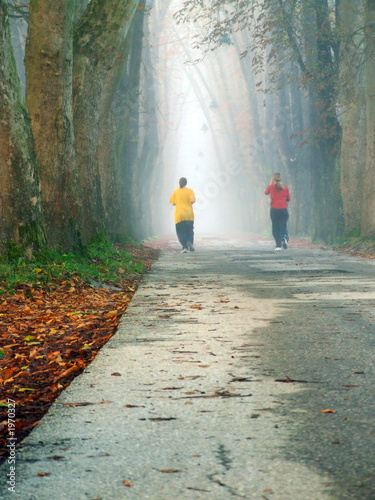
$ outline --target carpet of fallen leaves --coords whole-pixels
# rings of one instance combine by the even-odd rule
[[[341,246],[334,246],[332,249],[341,253],[349,254],[356,257],[370,259],[375,259],[375,249],[373,244],[367,244],[364,242],[360,243],[352,243],[354,244],[347,243]]]
[[[15,294],[1,295],[0,300],[0,347],[2,354],[0,361],[0,460],[6,456],[9,430],[8,421],[8,403],[13,400],[16,404],[15,433],[18,444],[32,429],[47,411],[57,397],[86,366],[92,362],[100,349],[115,333],[121,318],[142,279],[141,275],[136,274],[126,278],[119,287],[95,288],[76,279],[67,281],[62,278],[49,285],[48,290],[35,288],[24,285],[18,287]],[[144,263],[147,272],[158,256],[158,250],[145,246],[126,246],[125,250]]]

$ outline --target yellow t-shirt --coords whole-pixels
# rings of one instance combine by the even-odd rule
[[[192,205],[192,201],[195,197],[193,190],[186,187],[175,189],[170,199],[171,204],[175,205],[175,209],[174,218],[176,224],[182,221],[189,220],[194,221],[194,214]]]

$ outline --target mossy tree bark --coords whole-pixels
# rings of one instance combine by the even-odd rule
[[[83,241],[87,242],[98,233],[105,231],[105,214],[102,201],[100,175],[96,160],[100,106],[104,85],[123,41],[126,37],[132,22],[133,17],[139,4],[139,0],[92,0],[83,17],[76,27],[74,35],[74,65],[73,69],[74,119],[76,161],[81,188],[84,194],[82,211],[83,217],[82,235]]]
[[[149,38],[146,10],[139,10],[134,18],[132,42],[128,63],[124,68],[113,106],[113,112],[116,130],[116,177],[119,188],[120,204],[126,217],[124,221],[128,233],[137,238],[143,238],[150,235],[150,229],[153,216],[150,205],[152,173],[157,154],[158,142],[157,132],[155,128],[155,100],[153,84],[153,76],[150,76],[152,65],[147,44],[143,44],[143,37]]]
[[[134,21],[123,43],[115,62],[110,71],[103,90],[103,94],[100,106],[98,144],[96,159],[100,177],[103,208],[105,213],[105,227],[110,238],[115,240],[129,230],[129,214],[127,208],[127,203],[124,203],[126,189],[125,183],[124,165],[123,161],[118,161],[116,153],[116,142],[119,119],[126,119],[131,102],[127,87],[123,80],[129,66],[129,57],[132,47],[132,40],[134,32]]]
[[[366,53],[365,76],[365,93],[367,121],[367,153],[363,185],[362,214],[361,235],[375,237],[375,3],[371,0],[366,0],[365,5],[365,41],[366,45],[365,49]]]
[[[341,191],[343,202],[343,209],[345,221],[345,234],[359,236],[361,228],[362,198],[361,194],[366,158],[366,112],[363,76],[363,60],[361,56],[363,49],[363,36],[362,27],[364,23],[364,17],[363,0],[340,0],[340,36],[341,40],[340,49],[340,81],[342,112],[342,125],[343,133],[342,137],[340,162],[341,170]]]
[[[79,199],[79,189],[74,160],[74,141],[72,104],[73,28],[73,19],[75,11],[75,0],[63,0],[52,3],[48,0],[31,0],[30,4],[29,25],[25,59],[27,80],[26,99],[32,125],[37,159],[41,178],[43,202],[48,240],[51,247],[62,248],[68,250],[73,248],[77,237],[79,212],[77,203]]]
[[[329,16],[330,12],[327,0],[316,0],[314,6],[316,18],[317,34],[316,39],[317,69],[314,79],[314,84],[316,99],[315,106],[319,114],[319,119],[317,123],[317,137],[316,144],[322,160],[319,174],[315,179],[317,188],[313,194],[315,199],[314,224],[313,233],[314,239],[331,243],[343,230],[343,223],[341,219],[342,205],[341,194],[339,190],[340,175],[338,159],[341,141],[341,128],[336,113],[338,74],[337,54],[334,50],[337,46],[333,34]]]
[[[7,1],[0,0],[0,144],[0,183],[1,187],[0,200],[0,212],[1,216],[0,237],[2,244],[17,243],[27,248],[38,247],[44,245],[45,241],[39,176],[34,152],[30,120],[23,98],[12,47],[8,19]]]

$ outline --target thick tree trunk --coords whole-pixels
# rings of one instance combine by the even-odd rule
[[[314,107],[318,110],[319,116],[316,126],[317,133],[316,144],[319,151],[322,164],[319,168],[319,180],[313,179],[317,184],[317,188],[313,193],[315,205],[313,239],[331,242],[343,231],[343,223],[341,219],[342,209],[342,202],[339,189],[340,175],[338,158],[341,139],[341,128],[338,122],[336,112],[338,75],[337,75],[335,62],[333,58],[333,41],[327,0],[315,0],[314,5],[316,16],[316,33],[317,75],[314,79],[315,97]]]
[[[367,153],[363,187],[361,235],[375,237],[375,3],[371,0],[366,0],[365,5],[365,49],[366,53],[365,76],[365,91],[367,122]]]
[[[84,16],[75,29],[74,42],[74,78],[73,82],[74,96],[74,118],[76,153],[76,159],[80,182],[84,194],[83,203],[83,227],[82,231],[84,242],[88,241],[96,234],[105,231],[104,222],[105,217],[101,194],[100,176],[95,158],[98,136],[98,129],[100,105],[104,85],[114,61],[131,25],[134,14],[139,4],[139,0],[92,0],[88,7]]]
[[[340,0],[340,32],[342,40],[340,50],[340,81],[343,128],[340,159],[341,173],[341,192],[343,203],[343,209],[345,221],[345,234],[360,235],[362,202],[362,186],[366,157],[366,127],[365,104],[361,66],[360,47],[362,34],[360,30],[364,23],[363,12],[363,0]]]
[[[300,95],[299,89],[286,84],[274,94],[276,99],[275,114],[275,143],[277,144],[281,161],[281,168],[275,164],[274,170],[284,172],[288,175],[282,179],[287,183],[291,193],[292,199],[290,206],[290,220],[288,224],[291,234],[297,234],[302,235],[307,233],[310,227],[311,219],[311,177],[308,164],[306,164],[306,158],[310,149],[307,144],[300,145],[303,141],[300,135],[304,127],[301,110]],[[292,67],[289,71],[293,71]]]
[[[306,235],[309,233],[311,225],[311,172],[309,160],[311,156],[311,145],[304,142],[301,133],[306,129],[305,118],[303,112],[303,94],[298,85],[297,67],[295,69],[295,80],[290,84],[289,91],[289,98],[291,110],[290,120],[291,122],[291,134],[289,138],[293,146],[293,154],[289,161],[289,178],[291,181],[291,187],[293,199],[291,205],[291,213],[290,228],[295,234]]]
[[[30,0],[29,28],[26,49],[26,68],[27,84],[26,99],[32,125],[38,164],[41,178],[43,203],[48,241],[50,246],[68,250],[73,248],[76,238],[78,211],[77,203],[78,197],[78,185],[74,162],[74,143],[72,101],[72,68],[73,60],[72,45],[74,4],[75,0],[63,0],[52,3],[48,0]]]
[[[154,72],[150,56],[149,45],[150,34],[146,16],[143,12],[138,14],[135,20],[133,44],[129,64],[129,72],[126,79],[126,92],[128,105],[123,122],[123,139],[118,133],[119,145],[122,141],[122,156],[118,156],[118,178],[126,179],[126,183],[123,187],[123,206],[126,206],[132,235],[139,239],[145,238],[151,235],[153,218],[155,213],[150,206],[156,207],[161,192],[160,185],[160,179],[155,172],[155,165],[158,152],[158,138],[156,109]]]
[[[5,0],[0,0],[0,144],[0,215],[1,219],[0,230],[0,238],[2,246],[14,242],[27,248],[38,247],[45,244],[39,179],[33,145],[30,121],[23,99],[12,48],[9,28],[7,4]]]
[[[126,198],[125,194],[124,179],[125,175],[122,171],[124,165],[122,161],[118,161],[116,154],[116,139],[118,132],[118,123],[125,118],[133,102],[128,91],[128,87],[123,81],[124,73],[127,74],[129,56],[132,46],[132,40],[134,32],[134,23],[124,41],[114,64],[109,74],[103,90],[103,95],[100,108],[98,146],[96,159],[100,176],[102,199],[105,216],[105,223],[108,236],[115,241],[120,235],[124,235],[128,229],[127,224],[129,216],[127,203],[122,202]],[[127,134],[126,126],[124,131],[121,127],[121,134]],[[141,11],[138,12],[136,17],[141,16]]]

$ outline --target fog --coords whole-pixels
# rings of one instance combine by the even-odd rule
[[[263,193],[267,182],[254,164],[254,156],[249,154],[254,145],[253,128],[248,91],[240,61],[238,41],[224,44],[204,55],[201,48],[194,48],[194,35],[200,32],[197,26],[176,23],[172,16],[181,6],[182,2],[175,0],[170,2],[157,2],[150,12],[151,42],[154,79],[156,85],[159,145],[158,167],[155,172],[154,185],[159,185],[161,190],[152,197],[153,226],[156,234],[170,234],[174,232],[173,207],[168,203],[172,191],[177,188],[179,177],[186,177],[190,188],[194,190],[197,200],[194,206],[196,234],[244,232],[248,233],[259,232],[259,213],[268,206]],[[262,200],[259,208],[260,195]]]

